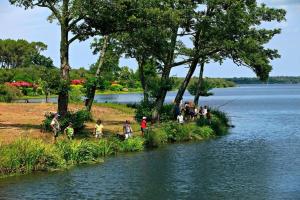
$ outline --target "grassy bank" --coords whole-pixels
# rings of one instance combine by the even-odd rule
[[[227,116],[224,113],[217,110],[212,110],[212,117],[211,121],[204,119],[198,119],[195,121],[181,125],[176,122],[165,122],[151,126],[148,130],[144,137],[140,137],[139,125],[134,119],[135,109],[125,106],[127,105],[105,103],[101,104],[97,104],[93,107],[92,114],[96,120],[99,116],[103,121],[104,131],[108,137],[98,140],[94,139],[92,135],[87,135],[84,140],[79,134],[73,141],[66,140],[64,135],[60,136],[56,144],[51,143],[53,136],[49,133],[40,133],[40,125],[44,119],[44,113],[48,111],[55,110],[56,104],[14,104],[0,103],[0,126],[1,130],[0,139],[0,177],[30,173],[36,171],[43,171],[62,170],[80,164],[100,162],[107,156],[115,155],[121,152],[128,152],[141,151],[145,149],[158,147],[171,143],[190,141],[198,141],[216,137],[227,133],[229,125]],[[128,140],[122,141],[116,137],[115,133],[122,133],[122,125],[127,118],[131,121],[135,137]],[[91,133],[94,127],[94,122],[88,122],[86,125],[86,132]],[[78,104],[70,104],[70,110],[78,111],[84,107]]]
[[[98,140],[94,139],[78,139],[71,141],[62,138],[54,144],[51,144],[39,139],[32,139],[24,137],[17,140],[9,144],[4,145],[0,145],[0,177],[30,173],[36,171],[45,171],[62,170],[76,165],[90,163],[103,162],[103,160],[106,156],[115,155],[121,152],[131,152],[142,151],[148,148],[155,148],[170,143],[190,141],[197,141],[216,137],[219,135],[224,134],[224,132],[217,132],[222,129],[228,130],[228,124],[221,123],[216,126],[213,122],[209,124],[203,124],[199,127],[199,119],[197,122],[193,122],[182,125],[175,122],[170,122],[150,127],[144,137],[136,136],[127,140],[123,141],[114,136],[112,136]],[[222,121],[218,116],[214,115],[213,117],[213,121]]]

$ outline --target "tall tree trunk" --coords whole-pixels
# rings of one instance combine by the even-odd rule
[[[141,83],[143,90],[144,100],[145,102],[149,102],[149,97],[148,86],[145,75],[144,68],[145,62],[145,58],[140,58],[139,60],[138,58],[139,74],[139,75]]]
[[[197,107],[199,103],[200,93],[201,95],[201,89],[203,81],[204,67],[205,63],[203,60],[201,63],[199,78],[198,80],[196,93],[194,99],[194,103]]]
[[[188,85],[197,67],[198,62],[199,60],[198,58],[194,58],[194,59],[191,64],[189,68],[189,70],[186,76],[184,81],[182,83],[177,93],[175,100],[175,103],[178,107],[180,103],[180,102],[182,99]]]
[[[177,40],[177,36],[178,28],[180,27],[176,27],[174,28],[173,29],[173,34],[171,38],[171,49],[168,54],[167,59],[167,61],[164,66],[161,78],[160,84],[161,84],[159,92],[159,96],[156,99],[155,105],[152,114],[152,119],[159,122],[161,109],[162,109],[165,99],[167,93],[169,88],[165,85],[168,84],[169,84],[170,78],[170,73],[174,62],[175,50]]]
[[[60,57],[61,65],[60,69],[61,83],[61,88],[59,92],[58,99],[58,113],[63,117],[67,114],[68,108],[68,88],[70,83],[69,70],[70,72],[69,59],[69,51],[68,30],[68,19],[69,18],[65,17],[62,19],[61,26],[61,32],[60,53]],[[63,12],[67,12],[68,8],[68,5],[64,5],[68,3],[68,1],[64,1],[63,10]]]
[[[48,97],[49,93],[47,91],[45,94],[45,100],[47,104],[48,102]]]
[[[86,110],[90,112],[91,110],[95,95],[97,87],[97,82],[100,76],[101,71],[104,61],[105,57],[105,53],[106,53],[109,41],[109,37],[108,35],[104,35],[103,38],[104,39],[102,48],[100,52],[99,61],[99,62],[95,76],[95,80],[93,83],[93,84],[87,93],[86,108]]]

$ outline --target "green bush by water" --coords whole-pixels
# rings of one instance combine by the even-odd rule
[[[61,130],[64,130],[68,125],[70,122],[74,125],[72,125],[76,133],[79,134],[83,133],[85,126],[85,122],[92,120],[91,114],[88,111],[84,110],[79,110],[81,111],[73,112],[68,112],[65,118],[61,119],[59,117],[59,121],[61,126]],[[52,131],[50,124],[54,116],[54,113],[49,113],[45,115],[45,119],[42,124],[41,127],[43,130],[48,131]]]
[[[41,140],[22,138],[8,145],[0,145],[0,177],[2,176],[14,174],[24,174],[36,171],[44,171],[67,168],[66,167],[75,165],[102,161],[103,157],[115,154],[119,152],[131,152],[144,150],[144,138],[139,137],[135,137],[124,141],[121,141],[114,138],[95,140],[60,140],[53,144],[46,143]]]

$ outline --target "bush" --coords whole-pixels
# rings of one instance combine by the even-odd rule
[[[22,90],[23,95],[28,96],[35,96],[36,94],[36,93],[33,88],[21,87],[21,92]]]
[[[122,85],[118,84],[112,84],[109,89],[112,91],[122,91],[123,87]]]
[[[135,118],[137,121],[141,121],[142,117],[146,116],[148,120],[151,120],[152,118],[152,112],[155,105],[154,106],[154,102],[148,101],[150,102],[142,101],[141,100],[140,104],[132,104],[130,105],[131,107],[136,108],[135,117]],[[173,114],[172,112],[174,104],[165,104],[161,110],[160,119],[161,122],[165,122],[169,121],[173,119]]]
[[[22,94],[20,90],[15,87],[6,85],[0,85],[0,102],[12,102],[13,100],[18,98],[22,96]]]
[[[122,142],[119,143],[119,151],[122,152],[131,152],[140,151],[144,150],[144,147],[145,139],[141,137],[134,137],[127,139]]]
[[[154,103],[152,102],[141,101],[140,104],[135,105],[136,109],[135,114],[135,118],[138,122],[142,120],[142,117],[146,116],[148,120],[151,120],[152,118],[152,110],[154,106]]]
[[[97,147],[98,155],[105,157],[103,156],[108,156],[116,153],[116,142],[112,140],[105,139],[101,139],[97,144]]]
[[[168,139],[169,141],[173,142],[186,141],[190,139],[190,135],[191,131],[189,127],[186,125],[179,124],[175,122],[172,122],[167,124],[163,127],[166,133],[167,133]]]
[[[229,119],[225,113],[221,111],[215,109],[211,109],[212,117],[210,122],[205,118],[201,118],[197,120],[197,125],[201,127],[202,126],[207,126],[211,127],[216,135],[223,135],[227,133],[229,128]]]
[[[211,109],[211,113],[218,118],[219,118],[219,119],[224,125],[229,126],[230,122],[229,118],[225,112],[215,109]]]
[[[83,87],[82,85],[71,85],[71,89],[69,93],[69,101],[73,103],[77,103],[82,102],[82,97],[84,96]]]
[[[65,162],[61,156],[61,155],[54,147],[44,143],[40,140],[33,140],[22,138],[9,145],[1,147],[0,152],[0,173],[4,175],[5,174],[18,173],[28,173],[32,171],[45,170],[60,168],[65,166]]]
[[[61,126],[61,130],[63,130],[67,127],[70,122],[73,124],[73,129],[74,127],[75,134],[82,134],[85,127],[85,122],[89,121],[92,119],[91,115],[88,111],[84,110],[79,110],[81,111],[73,112],[68,112],[64,119],[59,119],[59,121]],[[42,129],[46,131],[52,131],[50,124],[53,118],[55,113],[48,113],[45,115],[45,119],[43,122],[41,126]]]
[[[197,127],[199,126],[194,126],[192,132],[192,137],[194,137],[196,139],[205,139],[210,138],[215,135],[214,132],[214,131],[211,127],[207,126]]]
[[[145,135],[145,143],[147,147],[158,147],[168,142],[168,136],[165,130],[160,128],[156,128],[158,129],[153,129],[146,132]]]

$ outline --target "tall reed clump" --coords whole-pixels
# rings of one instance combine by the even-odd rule
[[[48,144],[43,143],[43,141],[39,140],[33,140],[22,138],[11,144],[5,146],[1,146],[0,151],[0,175],[13,174],[21,174],[28,173],[34,171],[40,171],[61,168],[65,167],[65,161],[55,147]]]
[[[145,139],[141,137],[134,137],[127,139],[121,142],[119,142],[118,146],[118,150],[121,152],[131,152],[140,151],[144,150]]]
[[[210,127],[205,125],[206,126],[197,126],[196,123],[188,123],[183,125],[175,122],[168,122],[170,123],[163,124],[159,127],[154,127],[150,129],[149,130],[145,135],[145,139],[146,139],[145,143],[147,147],[158,147],[164,144],[169,143],[180,142],[194,140],[201,140],[214,137],[216,135],[215,134],[214,130]]]
[[[41,140],[37,140],[25,138],[22,138],[8,145],[0,145],[0,177],[3,176],[13,174],[24,174],[35,171],[42,171],[66,168],[66,167],[75,165],[102,161],[103,157],[115,154],[119,152],[131,152],[144,150],[145,139],[140,137],[135,137],[122,141],[121,141],[113,137],[108,139],[92,140],[60,140],[53,144],[46,143]]]

